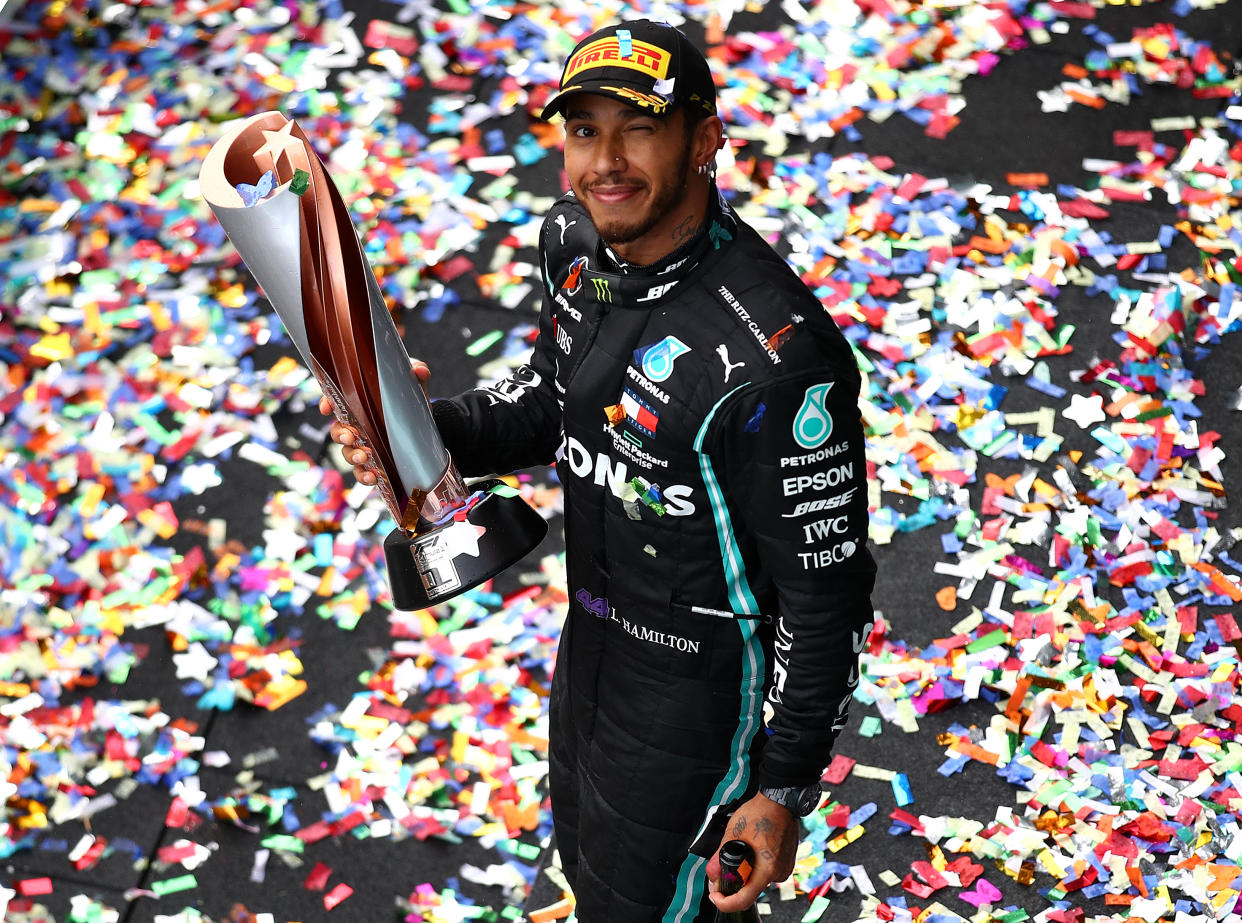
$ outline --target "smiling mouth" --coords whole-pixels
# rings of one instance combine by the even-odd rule
[[[597,186],[588,189],[589,194],[603,204],[617,204],[631,199],[641,191],[641,187],[635,186]]]

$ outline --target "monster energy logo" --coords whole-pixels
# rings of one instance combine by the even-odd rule
[[[610,286],[610,280],[596,277],[592,277],[592,281],[594,285],[597,300],[603,302],[612,302]]]

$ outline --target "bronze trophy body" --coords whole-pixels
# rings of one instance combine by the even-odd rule
[[[548,528],[542,518],[500,480],[492,479],[467,486],[456,470],[434,424],[428,399],[412,374],[409,359],[339,192],[298,124],[272,110],[237,122],[210,148],[199,173],[202,194],[280,318],[308,368],[312,371],[341,421],[353,427],[370,453],[379,491],[398,526],[385,539],[384,552],[395,607],[411,611],[441,602],[498,574],[538,544]],[[237,187],[257,189],[248,203]],[[259,187],[268,171],[271,191]]]

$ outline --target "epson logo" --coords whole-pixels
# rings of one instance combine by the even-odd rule
[[[784,496],[795,496],[809,489],[821,491],[831,487],[835,487],[853,478],[854,474],[854,468],[853,461],[842,465],[812,474],[802,475],[783,479],[782,484]]]
[[[627,464],[623,461],[614,462],[607,456],[593,454],[579,441],[573,437],[566,437],[565,458],[574,476],[586,480],[591,478],[596,486],[607,488],[620,499],[620,488],[630,480]],[[690,498],[694,489],[685,485],[661,485],[662,500],[666,515],[679,516],[692,515],[697,509]]]

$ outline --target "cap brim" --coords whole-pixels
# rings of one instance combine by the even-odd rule
[[[622,81],[609,78],[581,82],[561,91],[548,102],[540,112],[540,119],[548,120],[557,115],[562,115],[567,102],[574,97],[582,95],[595,94],[613,97],[636,109],[651,111],[653,115],[662,116],[670,111],[674,103],[672,99],[654,96],[638,87],[628,86]],[[660,103],[658,111],[652,103]]]

